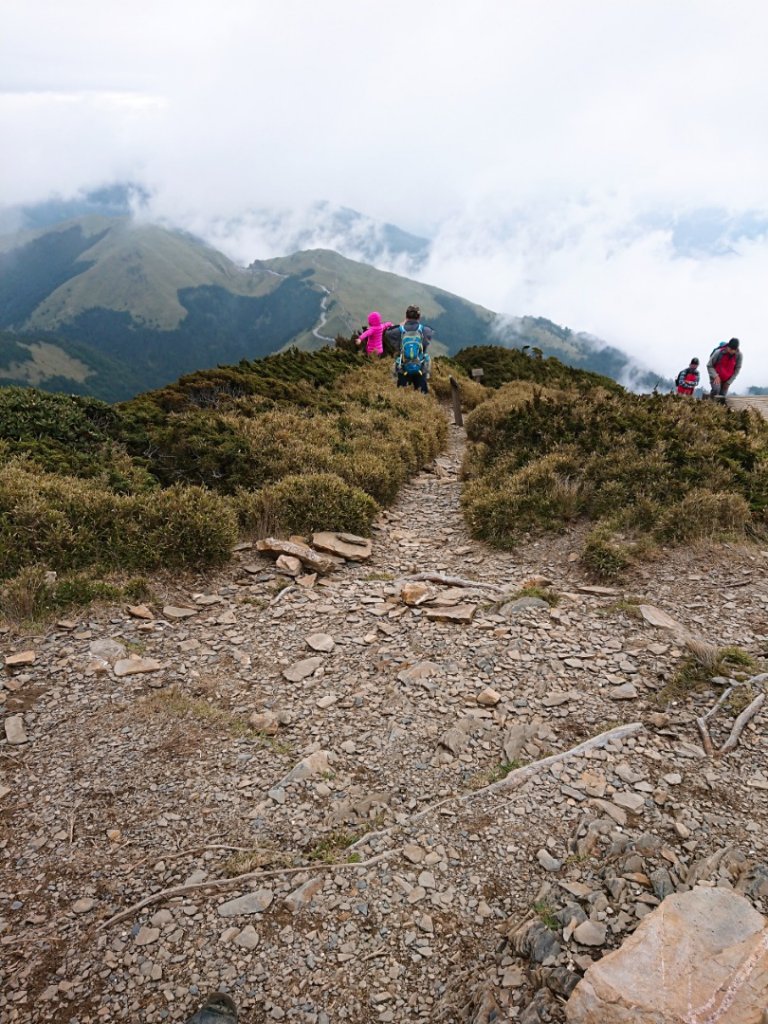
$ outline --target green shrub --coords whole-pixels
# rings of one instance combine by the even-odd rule
[[[521,534],[546,530],[560,530],[577,519],[584,509],[587,491],[577,472],[573,457],[566,453],[554,453],[517,470],[496,464],[494,478],[480,476],[466,486],[462,499],[464,510],[473,536],[507,547],[514,546]]]
[[[240,521],[245,529],[263,536],[274,534],[284,536],[296,533],[305,534],[319,530],[329,530],[347,532],[368,536],[374,518],[378,511],[377,503],[360,488],[350,486],[335,474],[309,474],[300,476],[289,476],[254,493],[242,493],[235,498]]]
[[[581,517],[601,527],[588,542],[584,558],[592,571],[606,575],[619,573],[636,558],[652,555],[654,541],[681,542],[699,537],[724,538],[765,534],[768,523],[768,424],[760,418],[704,402],[680,402],[672,396],[620,394],[603,389],[545,388],[524,380],[506,384],[466,418],[470,446],[462,469],[466,484],[463,503],[472,534],[509,548],[520,533],[561,529]],[[624,534],[623,541],[612,536],[617,530]]]
[[[391,504],[403,482],[430,461],[442,447],[448,429],[444,413],[435,399],[394,387],[389,366],[362,361],[357,354],[327,349],[313,353],[293,351],[263,360],[191,374],[172,385],[116,406],[21,388],[0,391],[0,578],[12,576],[28,565],[41,564],[60,571],[218,565],[227,558],[239,528],[257,532],[268,523],[289,531],[320,527],[367,532],[378,505]]]
[[[43,566],[33,565],[23,569],[0,588],[0,615],[7,620],[18,622],[40,619],[51,614],[59,614],[68,610],[89,605],[96,601],[116,602],[126,600],[138,601],[146,599],[150,592],[147,582],[142,576],[115,583],[94,578],[91,573],[73,573],[58,577]]]
[[[591,574],[599,579],[611,581],[620,578],[632,564],[632,556],[626,547],[614,541],[608,532],[603,529],[598,529],[591,532],[587,538],[581,556],[582,563]]]
[[[56,571],[94,566],[123,569],[215,565],[227,560],[237,536],[236,514],[226,499],[200,488],[178,487],[135,495],[117,495],[90,482],[51,474],[35,473],[14,465],[0,468],[0,578],[16,574],[24,566],[41,563]]]
[[[471,347],[462,349],[453,359],[469,373],[475,367],[483,369],[483,385],[490,388],[497,388],[508,382],[525,380],[549,387],[559,387],[592,389],[601,388],[605,391],[619,393],[624,389],[611,378],[589,371],[568,366],[554,357],[540,358],[535,349],[524,350],[493,345]]]
[[[698,488],[688,493],[679,503],[663,511],[655,533],[660,540],[680,542],[712,537],[743,537],[750,523],[750,511],[748,502],[742,495],[712,492]]]

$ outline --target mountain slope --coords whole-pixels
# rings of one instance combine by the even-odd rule
[[[493,312],[441,289],[428,285],[354,261],[328,250],[312,250],[285,257],[252,263],[252,268],[312,282],[327,294],[325,323],[321,331],[328,337],[346,336],[361,327],[370,311],[377,310],[387,319],[397,322],[403,319],[407,305],[414,304],[420,307],[423,320],[431,325],[445,351],[454,352],[467,345],[489,340],[496,316]],[[300,346],[317,347],[317,337],[309,331],[296,340]]]
[[[320,318],[322,291],[304,280],[241,268],[217,251],[189,235],[150,225],[136,226],[124,218],[88,217],[3,242],[0,254],[0,328],[29,336],[44,334],[47,342],[57,339],[64,354],[74,345],[93,354],[83,360],[95,373],[87,381],[93,395],[114,397],[98,358],[131,367],[120,398],[159,385],[200,368],[265,355],[284,346]],[[52,370],[44,376],[45,350],[37,350],[38,384],[49,389],[51,379],[61,376]],[[18,373],[0,373],[0,380],[18,380]]]
[[[632,380],[633,364],[625,355],[597,340],[539,318],[506,318],[446,291],[318,248],[242,267],[188,233],[118,218],[91,215],[0,240],[0,331],[11,332],[0,348],[0,381],[95,395],[112,401],[157,387],[195,370],[262,356],[293,345],[312,350],[359,329],[372,309],[397,323],[410,303],[421,307],[423,319],[435,330],[435,355],[480,345],[533,346],[572,365],[608,375],[641,388],[651,388],[658,378],[642,372]]]

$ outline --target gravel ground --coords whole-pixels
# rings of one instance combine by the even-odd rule
[[[242,549],[225,571],[197,578],[156,580],[146,619],[121,607],[96,608],[34,636],[0,633],[5,658],[34,651],[34,663],[6,666],[0,696],[6,739],[0,743],[0,1017],[9,1022],[184,1021],[210,989],[230,991],[247,1022],[563,1021],[563,1000],[590,962],[618,944],[666,894],[698,883],[730,886],[746,893],[764,913],[768,889],[765,823],[768,779],[763,715],[751,720],[732,754],[706,757],[694,718],[712,707],[722,686],[672,694],[667,687],[685,653],[677,636],[638,617],[638,603],[659,607],[710,643],[740,646],[757,660],[768,657],[768,552],[744,546],[677,550],[632,574],[616,588],[593,588],[580,567],[576,534],[532,542],[511,553],[495,552],[469,539],[460,517],[458,472],[464,432],[452,427],[449,451],[409,484],[376,527],[371,559],[343,565],[328,577],[294,579],[253,549]],[[557,761],[519,780],[516,770],[630,722],[639,724],[632,735]],[[426,570],[498,588],[425,583],[425,603],[410,607],[400,598],[400,578]],[[738,688],[710,723],[714,745],[724,742],[744,701]],[[531,579],[549,588],[558,603],[515,598]]]

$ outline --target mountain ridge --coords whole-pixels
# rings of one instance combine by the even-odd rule
[[[117,400],[169,382],[197,369],[254,358],[295,346],[309,351],[359,330],[372,308],[394,321],[402,319],[407,304],[417,304],[435,332],[434,353],[451,354],[465,347],[493,343],[509,346],[532,345],[575,366],[626,379],[633,363],[616,349],[540,318],[507,318],[445,290],[321,248],[240,266],[208,243],[188,233],[123,217],[90,215],[0,240],[0,331],[7,335],[0,349],[0,383],[27,383]],[[650,389],[659,378],[640,371],[634,385]]]

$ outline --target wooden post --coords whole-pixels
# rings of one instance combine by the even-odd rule
[[[454,417],[454,424],[458,426],[463,426],[463,419],[461,405],[460,389],[458,383],[454,377],[450,376],[451,393]]]

